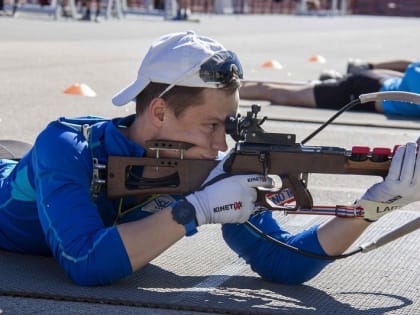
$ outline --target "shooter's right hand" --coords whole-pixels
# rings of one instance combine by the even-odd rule
[[[196,217],[198,225],[220,223],[220,224],[231,223],[243,223],[248,220],[251,215],[255,210],[255,204],[257,197],[256,187],[273,187],[273,180],[269,177],[257,174],[250,174],[248,175],[236,175],[227,177],[209,185],[200,190],[190,194],[185,197],[194,207],[196,211]]]

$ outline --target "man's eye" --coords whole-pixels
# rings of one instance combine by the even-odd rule
[[[218,124],[216,123],[211,123],[213,124],[209,124],[209,128],[212,130],[215,130],[218,126]]]

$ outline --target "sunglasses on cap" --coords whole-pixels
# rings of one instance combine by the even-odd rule
[[[199,66],[195,67],[189,71],[167,87],[159,96],[160,98],[176,85],[180,83],[189,76],[196,75],[197,73],[201,81],[210,85],[213,84],[217,87],[226,85],[230,83],[234,77],[238,77],[239,79],[243,79],[243,70],[239,60],[235,53],[231,51],[221,51],[216,53]],[[197,87],[206,87],[206,84],[201,85],[198,81]]]
[[[241,65],[235,53],[231,51],[221,51],[212,56],[212,57],[200,66],[199,75],[201,79],[205,82],[211,82],[223,84],[227,84],[232,81],[234,74],[241,79],[243,78],[243,70]]]

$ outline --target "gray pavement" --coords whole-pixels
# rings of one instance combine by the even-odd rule
[[[111,96],[134,78],[140,61],[152,40],[165,33],[190,29],[215,38],[237,53],[242,61],[247,79],[270,80],[307,80],[316,78],[322,69],[329,68],[344,71],[346,60],[352,56],[370,60],[384,60],[392,58],[419,58],[420,48],[417,31],[420,27],[420,20],[415,18],[346,16],[342,17],[270,16],[230,16],[200,15],[200,23],[162,21],[161,17],[129,16],[124,19],[90,23],[67,20],[55,21],[49,16],[21,13],[18,18],[0,17],[0,138],[33,142],[38,132],[51,120],[59,116],[98,115],[107,117],[125,115],[134,111],[132,105],[121,108],[112,107]],[[208,313],[321,314],[420,314],[419,231],[374,252],[334,263],[314,279],[300,287],[278,286],[261,280],[223,244],[218,227],[206,227],[195,237],[183,240],[143,271],[113,286],[102,288],[79,288],[71,284],[61,273],[54,261],[37,257],[26,257],[0,252],[0,314],[131,314],[192,314],[207,309]],[[413,140],[419,135],[420,122],[414,118],[396,119],[377,114],[348,113],[336,124],[328,128],[310,143],[348,147],[353,145],[388,146]],[[331,115],[331,111],[275,107],[262,102],[264,114],[276,119],[265,124],[268,130],[278,132],[294,132],[300,140]],[[312,176],[309,182],[315,199],[325,203],[352,202],[376,179],[333,176]],[[370,240],[418,216],[415,205],[390,216],[370,228],[360,241]],[[278,214],[279,221],[292,231],[297,231],[325,219],[309,216],[284,216]],[[63,90],[76,82],[88,84],[98,95],[93,98],[62,94]],[[274,59],[284,66],[281,70],[264,69],[259,66],[265,61]],[[311,55],[322,55],[327,61],[323,64],[307,62]],[[243,102],[240,110],[246,110],[251,102]]]

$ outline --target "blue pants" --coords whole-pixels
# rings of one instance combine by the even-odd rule
[[[265,239],[260,236],[245,224],[225,224],[222,228],[224,239],[231,248],[250,265],[253,270],[266,280],[284,284],[300,284],[309,280],[318,274],[332,260],[325,260],[308,257],[279,246],[272,241]],[[293,235],[281,228],[272,216],[272,211],[263,211],[252,217],[250,222],[270,236],[283,242],[309,252],[321,255],[326,255],[318,240],[317,233],[318,226],[314,226],[297,234]]]

